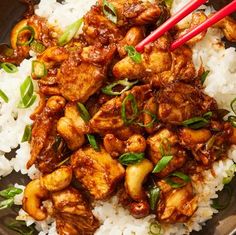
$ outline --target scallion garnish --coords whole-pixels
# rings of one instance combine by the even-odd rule
[[[87,134],[87,138],[89,142],[89,143],[92,147],[94,150],[99,151],[100,149],[99,145],[97,143],[95,136],[90,134]]]
[[[35,101],[37,97],[38,96],[34,95],[34,88],[33,83],[30,76],[28,76],[25,80],[20,87],[21,99],[21,100],[18,105],[18,108],[27,108],[31,106],[32,106]]]
[[[169,8],[171,8],[174,0],[164,0],[166,4]]]
[[[81,118],[86,122],[88,122],[91,118],[91,117],[88,111],[84,105],[82,103],[78,102],[77,105]]]
[[[229,115],[228,120],[235,129],[236,127],[236,116],[230,116]]]
[[[153,212],[156,208],[157,203],[160,197],[160,188],[155,185],[155,186],[151,188],[148,190],[148,194],[149,202],[151,210],[153,210]]]
[[[79,30],[83,22],[83,18],[82,18],[78,20],[77,21],[70,25],[66,28],[64,33],[59,37],[58,42],[59,46],[63,46],[65,45],[72,40],[72,39],[76,34]]]
[[[14,203],[14,198],[9,198],[11,199],[7,199],[0,202],[0,210],[7,209],[5,208],[10,208]]]
[[[163,156],[156,165],[152,172],[153,173],[157,173],[161,172],[165,167],[166,169],[166,167],[170,162],[173,158],[173,156],[171,155],[167,156]]]
[[[218,210],[222,210],[226,209],[229,205],[231,201],[233,193],[232,195],[232,191],[231,188],[227,185],[225,186],[223,191],[226,197],[227,197],[226,200],[224,196],[224,200],[222,204],[220,203],[219,198],[214,199],[212,204],[211,207]]]
[[[232,115],[228,116],[228,120],[234,128],[236,128],[236,106],[235,108],[236,102],[236,98],[235,98],[231,101],[230,106],[232,110],[232,111],[235,115]]]
[[[192,129],[199,129],[204,127],[208,125],[209,124],[209,120],[212,116],[212,112],[207,112],[207,113],[202,116],[204,117],[194,117],[190,119],[183,121],[182,124],[183,126],[188,127]]]
[[[139,123],[135,123],[140,126],[145,128],[149,128],[153,126],[153,125],[157,120],[157,116],[151,112],[147,110],[143,110],[139,113],[145,113],[149,115],[152,119],[149,123],[145,124],[138,122]]]
[[[210,72],[209,70],[207,71],[206,71],[202,74],[201,79],[201,84],[203,85],[206,79]]]
[[[231,108],[235,115],[236,115],[236,98],[235,98],[231,101],[230,106]]]
[[[23,143],[24,142],[29,142],[31,139],[32,129],[32,125],[26,125],[24,131],[21,142]]]
[[[116,96],[120,95],[126,91],[127,91],[133,87],[134,85],[138,83],[138,81],[130,82],[129,83],[128,79],[123,79],[125,80],[120,80],[111,84],[110,84],[105,87],[101,89],[104,94],[112,96]],[[125,87],[120,91],[119,92],[117,91],[113,91],[113,89],[117,86],[119,86],[120,85]]]
[[[126,166],[134,164],[141,162],[144,158],[144,153],[126,153],[122,154],[119,158],[119,162],[123,165],[127,165]]]
[[[34,39],[30,45],[30,47],[34,52],[39,53],[41,53],[45,51],[46,49],[46,47],[42,44],[38,42],[35,40]]]
[[[149,233],[147,234],[152,235],[161,235],[162,233],[162,228],[160,224],[156,221],[152,221],[154,222],[151,222],[149,228]]]
[[[131,93],[127,95],[123,101],[121,107],[121,116],[123,121],[125,125],[129,125],[133,123],[138,114],[138,108],[136,100],[133,94],[132,95]],[[127,117],[127,109],[126,105],[129,101],[131,103],[132,113],[131,118]]]
[[[9,99],[7,95],[0,89],[0,96],[7,104],[9,101]]]
[[[234,164],[229,168],[230,169],[226,171],[227,173],[227,177],[224,177],[223,180],[223,184],[229,184],[233,178],[235,174],[236,170],[236,164]]]
[[[5,62],[6,63],[1,63],[0,66],[5,72],[10,73],[15,73],[19,70],[18,69],[15,65],[11,63]]]
[[[12,230],[17,232],[21,235],[31,235],[35,234],[35,230],[33,226],[32,225],[30,226],[26,226],[26,223],[24,221],[20,221],[14,220],[11,222],[6,222],[4,223],[6,227]]]
[[[141,63],[142,61],[142,57],[140,53],[136,51],[135,47],[133,46],[127,46],[126,45],[125,50],[128,54],[129,57],[136,63]]]
[[[32,77],[35,78],[39,78],[43,77],[47,75],[47,70],[45,64],[43,62],[36,60],[32,62]]]
[[[117,12],[113,4],[108,2],[107,0],[103,0],[103,12],[106,17],[112,22],[115,24],[116,24],[118,20],[117,13]]]
[[[17,36],[17,45],[21,46],[25,46],[30,45],[30,44],[33,40],[35,35],[35,33],[34,29],[30,26],[26,26],[22,28],[19,32]],[[25,33],[30,33],[30,38],[26,41],[21,41],[24,36]]]
[[[8,199],[14,197],[19,194],[23,192],[23,190],[15,187],[13,186],[9,186],[8,188],[1,191],[0,192],[0,196]]]
[[[165,179],[165,182],[171,186],[173,188],[180,188],[184,186],[189,182],[191,181],[191,178],[185,174],[181,172],[176,172],[172,173],[169,177]],[[172,179],[173,175],[175,177],[177,177],[184,181],[183,183],[176,182],[173,180]]]

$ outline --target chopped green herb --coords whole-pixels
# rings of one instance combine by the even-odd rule
[[[231,101],[230,106],[231,108],[235,115],[236,115],[236,98],[235,98]]]
[[[173,156],[171,155],[169,156],[163,156],[156,165],[152,172],[153,173],[158,173],[160,172],[167,167],[167,166],[173,158]]]
[[[29,142],[31,139],[32,129],[32,125],[26,125],[24,130],[24,134],[23,134],[21,142],[23,143],[24,142]]]
[[[171,186],[173,188],[180,188],[186,185],[186,183],[190,182],[191,180],[191,178],[183,173],[181,172],[175,172],[173,173],[168,177],[165,179],[165,182]],[[183,180],[185,182],[181,183],[177,182],[172,179],[173,175],[175,177],[177,177]]]
[[[235,129],[236,127],[236,116],[232,116],[232,115],[228,117],[228,120]]]
[[[34,29],[30,26],[26,26],[22,28],[19,32],[17,36],[17,45],[21,46],[25,46],[30,45],[30,44],[33,40],[34,39],[35,33]],[[26,41],[21,41],[22,36],[24,35],[21,35],[26,33],[30,33],[30,38]]]
[[[8,187],[7,189],[0,191],[0,196],[5,198],[8,199],[15,197],[17,195],[22,193],[24,191],[21,189],[17,188],[13,186]]]
[[[33,83],[30,76],[28,76],[25,80],[20,87],[21,99],[21,100],[18,105],[18,108],[27,108],[31,106],[32,106],[35,101],[37,97],[38,96],[34,95],[34,88]]]
[[[166,4],[169,8],[171,8],[174,0],[164,0]]]
[[[40,78],[46,76],[47,74],[47,70],[45,64],[42,62],[36,60],[32,62],[32,75],[35,79],[36,76],[36,78]]]
[[[156,221],[153,221],[151,224],[150,222],[149,231],[148,235],[161,235],[162,233],[162,228],[160,224]]]
[[[206,71],[202,74],[201,79],[201,84],[203,85],[206,79],[210,72],[209,70],[207,71]]]
[[[149,111],[147,110],[143,110],[139,113],[145,113],[149,115],[149,117],[150,115],[152,119],[149,123],[145,124],[139,122],[137,123],[136,124],[142,127],[148,128],[152,127],[157,120],[157,116]]]
[[[30,45],[31,50],[32,50],[37,53],[41,53],[45,51],[46,49],[46,47],[42,44],[38,42],[35,40],[34,39]]]
[[[141,162],[144,158],[144,153],[125,153],[119,157],[119,161],[122,165],[126,165],[126,166],[134,164]]]
[[[233,178],[235,174],[236,170],[236,164],[233,164],[229,169],[228,171],[227,169],[227,177],[224,177],[223,180],[223,184],[229,184]]]
[[[81,118],[86,122],[88,122],[91,118],[91,117],[88,111],[84,105],[82,103],[78,102],[77,105]]]
[[[7,95],[0,89],[0,96],[7,104],[9,101],[9,99]]]
[[[79,30],[83,22],[83,18],[82,18],[78,20],[77,21],[70,25],[66,28],[64,33],[62,34],[58,40],[59,47],[60,46],[64,46],[65,45],[73,39],[73,38]]]
[[[100,149],[99,145],[97,144],[95,136],[90,134],[87,134],[87,136],[89,143],[92,147],[94,150],[99,151]]]
[[[117,24],[118,19],[117,14],[116,7],[115,9],[114,5],[106,0],[103,0],[103,12],[106,17],[112,22],[115,24]]]
[[[10,229],[17,232],[21,235],[33,235],[35,233],[35,229],[34,229],[33,225],[29,226],[26,226],[26,223],[24,221],[20,221],[14,220],[11,222],[5,223],[5,226]]]
[[[123,79],[125,80],[120,80],[111,84],[107,85],[106,87],[102,88],[102,92],[107,95],[114,96],[116,96],[120,95],[126,91],[127,91],[133,87],[134,85],[138,83],[138,81],[130,82],[129,83],[128,79]],[[119,92],[117,91],[113,91],[113,88],[120,85],[125,87],[120,91]]]
[[[6,62],[2,63],[1,62],[0,66],[5,72],[10,73],[15,73],[19,70],[18,69],[14,64]]]
[[[129,93],[131,94],[128,94],[125,98],[122,103],[121,110],[121,116],[123,121],[125,125],[129,125],[133,123],[137,116],[139,112],[138,109],[137,103],[135,98],[133,94]],[[127,117],[127,109],[126,105],[129,101],[131,103],[132,113],[131,118]]]
[[[140,53],[136,51],[135,47],[133,46],[126,46],[125,49],[128,54],[129,57],[136,63],[141,63],[142,61],[142,57]]]
[[[11,199],[5,199],[7,200],[0,201],[0,210],[7,209],[5,208],[10,208],[14,203],[14,198],[9,198]]]
[[[149,202],[151,210],[153,210],[153,212],[156,208],[157,203],[160,197],[160,188],[156,186],[155,186],[151,188],[150,188],[148,192]]]

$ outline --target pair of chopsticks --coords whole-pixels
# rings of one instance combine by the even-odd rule
[[[189,0],[191,1],[158,28],[136,46],[136,50],[139,52],[142,52],[145,46],[150,43],[154,41],[165,33],[173,27],[180,21],[199,7],[203,4],[207,2],[207,0]],[[225,17],[236,11],[236,0],[233,0],[232,2],[216,13],[201,24],[196,27],[184,35],[179,38],[171,44],[170,49],[172,51],[176,49],[181,46],[189,40],[191,39],[219,21]]]

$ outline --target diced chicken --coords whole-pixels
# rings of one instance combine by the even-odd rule
[[[117,161],[112,159],[112,157],[101,147],[99,152],[90,147],[85,147],[80,149],[72,155],[71,160],[71,164],[74,170],[75,175],[77,179],[90,193],[97,200],[101,199],[105,199],[109,197],[115,188],[118,182],[124,177],[125,171],[121,164]]]
[[[164,222],[167,223],[173,223],[184,222],[188,221],[191,216],[193,215],[197,208],[198,203],[198,199],[197,198],[194,194],[193,189],[191,183],[189,183],[186,185],[180,188],[176,189],[172,188],[163,180],[158,183],[161,190],[161,196],[157,209],[157,217],[158,221]]]
[[[108,134],[113,134],[117,137],[121,139],[127,139],[138,130],[137,127],[129,126],[124,123],[121,116],[121,109],[122,103],[125,98],[129,93],[133,94],[136,100],[139,110],[142,110],[146,100],[150,98],[151,94],[150,85],[145,85],[143,86],[136,86],[129,92],[124,93],[122,96],[114,98],[110,100],[102,106],[98,112],[94,115],[90,122],[90,126],[92,130],[98,133],[103,135]],[[128,116],[129,110],[126,110]]]
[[[99,222],[94,216],[88,204],[84,199],[80,192],[74,188],[70,187],[66,189],[52,194],[52,198],[54,209],[54,214],[53,214],[56,219],[57,231],[60,235],[68,235],[66,234],[74,235],[81,234],[88,235],[92,235],[99,226]]]
[[[206,95],[200,90],[190,85],[185,84],[181,83],[175,83],[171,85],[160,91],[159,90],[157,101],[159,103],[158,110],[158,117],[163,123],[179,124],[188,119],[201,116],[207,112],[211,110],[215,110],[217,107],[215,100],[210,97]]]
[[[168,175],[172,172],[182,167],[187,160],[187,156],[186,152],[178,143],[178,139],[177,135],[173,132],[167,129],[163,129],[158,132],[152,136],[150,136],[147,140],[148,149],[150,158],[153,163],[156,164],[165,156],[171,156],[173,157],[171,161],[169,163],[161,172],[156,175],[161,178],[162,178]]]
[[[58,133],[62,136],[71,150],[75,150],[82,146],[84,144],[85,140],[84,134],[87,132],[88,128],[86,124],[82,118],[81,117],[76,104],[72,103],[70,103],[66,105],[65,112],[65,116],[61,118],[60,119],[57,124],[57,129]]]

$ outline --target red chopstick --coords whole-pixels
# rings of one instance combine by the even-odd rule
[[[170,48],[172,51],[181,46],[189,40],[191,39],[208,28],[216,23],[228,15],[229,15],[235,11],[236,11],[236,0],[234,0],[234,1],[216,13],[210,18],[203,22],[203,23],[196,27],[192,30],[176,40],[176,41],[173,42]]]
[[[143,51],[143,50],[145,46],[146,45],[154,41],[161,36],[170,29],[174,26],[180,21],[195,10],[200,6],[206,2],[208,1],[206,0],[189,0],[191,1],[187,4],[179,11],[175,14],[163,24],[158,28],[154,31],[147,37],[136,46],[136,50],[139,52]]]

